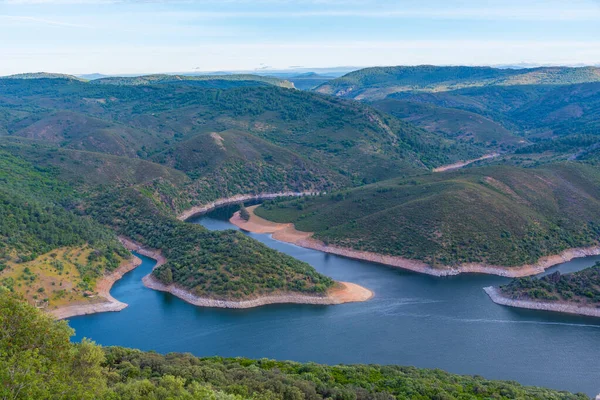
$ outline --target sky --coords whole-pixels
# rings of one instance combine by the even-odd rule
[[[136,74],[170,72],[258,70],[347,66],[361,67],[381,65],[501,65],[522,63],[567,65],[600,64],[600,0],[445,0],[174,0],[0,0],[0,75],[37,71],[70,73]]]

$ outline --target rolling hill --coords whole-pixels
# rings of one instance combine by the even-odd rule
[[[198,87],[202,88],[225,89],[237,87],[267,86],[271,85],[286,88],[294,88],[294,84],[289,81],[273,77],[245,74],[217,75],[199,75],[195,76],[181,75],[172,75],[160,74],[158,75],[149,75],[133,77],[106,77],[93,80],[92,84],[109,85],[181,85]]]
[[[482,146],[487,149],[506,151],[522,146],[527,142],[501,124],[491,119],[477,113],[464,110],[443,107],[432,104],[389,98],[372,103],[372,106],[383,112],[390,114],[407,122],[411,123],[431,132],[439,134],[450,139]]]
[[[186,165],[185,169],[193,175],[194,170],[186,160],[175,161],[170,154],[179,143],[211,143],[210,135],[230,130],[246,133],[262,140],[264,151],[266,142],[297,154],[305,164],[317,164],[337,175],[341,182],[363,183],[427,169],[459,160],[481,155],[481,149],[427,132],[364,105],[309,93],[274,87],[240,88],[226,90],[204,89],[194,87],[103,85],[57,78],[32,80],[0,79],[0,125],[7,136],[28,138],[66,148],[93,151],[144,159],[160,160],[171,165]],[[203,152],[195,145],[197,151],[193,158],[199,170],[213,154]],[[268,164],[274,157],[265,153],[262,160]]]
[[[472,87],[530,85],[561,85],[600,81],[600,68],[594,67],[573,68],[569,67],[545,67],[526,69],[503,69],[488,67],[467,67],[463,66],[451,67],[423,65],[417,66],[379,67],[361,69],[320,85],[314,90],[321,93],[360,100],[373,100],[382,99],[394,93],[415,91],[436,92],[453,90]]]
[[[511,267],[536,262],[540,257],[557,253],[572,247],[597,245],[600,223],[600,170],[595,166],[572,162],[547,165],[530,169],[502,166],[486,167],[386,181],[347,191],[285,202],[275,201],[269,202],[255,211],[257,215],[278,222],[294,222],[298,230],[315,232],[314,237],[328,244],[359,250],[423,261],[434,267],[446,268],[465,263],[479,263]]]

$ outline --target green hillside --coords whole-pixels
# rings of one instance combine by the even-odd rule
[[[374,108],[416,125],[428,131],[439,134],[450,139],[482,146],[487,149],[494,150],[508,151],[521,146],[526,142],[523,138],[516,135],[500,123],[476,113],[464,110],[443,107],[424,103],[389,98],[372,103]]]
[[[16,155],[3,152],[3,173],[0,177],[5,184],[0,195],[5,207],[1,210],[3,243],[2,252],[5,261],[26,262],[63,247],[91,246],[96,249],[94,259],[87,265],[81,265],[81,274],[90,274],[86,290],[92,290],[94,280],[106,271],[94,261],[104,260],[108,272],[118,266],[120,258],[128,255],[116,240],[116,234],[121,234],[148,246],[162,250],[168,262],[155,272],[157,276],[166,283],[175,283],[202,296],[219,299],[244,299],[279,291],[321,294],[334,284],[332,280],[317,273],[311,266],[270,248],[238,232],[210,232],[201,226],[180,221],[176,217],[176,212],[192,205],[190,192],[185,190],[190,178],[180,172],[146,161],[93,153],[8,143],[2,147]],[[45,200],[39,206],[31,200],[39,198]],[[15,288],[13,281],[5,281],[3,285]],[[23,158],[36,162],[36,168]]]
[[[267,202],[255,211],[259,216],[278,222],[294,222],[299,230],[316,232],[315,237],[329,244],[424,261],[436,267],[452,266],[460,263],[475,262],[506,266],[514,266],[535,262],[542,256],[558,253],[567,248],[597,244],[600,224],[600,172],[597,167],[579,163],[562,163],[527,169],[503,166],[467,169],[462,171],[391,180],[339,193],[296,200]]]
[[[337,175],[337,180],[357,183],[370,182],[479,156],[481,149],[427,132],[364,105],[309,93],[273,87],[245,88],[222,90],[176,87],[102,85],[61,79],[43,79],[33,82],[28,80],[0,79],[0,125],[5,136],[22,137],[53,144],[59,147],[101,152],[183,165],[194,176],[194,169],[202,169],[212,154],[199,151],[192,158],[197,167],[190,166],[191,160],[174,160],[171,155],[180,143],[210,142],[208,135],[233,130],[253,136],[301,157],[306,165],[315,164]],[[271,156],[263,152],[263,161],[269,165]],[[238,157],[233,153],[229,159]]]
[[[450,67],[423,65],[415,66],[379,67],[367,68],[351,72],[341,77],[323,84],[315,89],[317,92],[359,100],[373,100],[382,99],[394,93],[414,91],[435,92],[454,90],[463,88],[489,86],[539,85],[552,85],[573,84],[600,81],[600,68],[592,67],[573,68],[569,67],[546,67],[526,69],[502,69],[487,67],[468,67],[462,66]]]
[[[108,85],[182,85],[205,88],[224,89],[239,87],[264,86],[271,85],[286,88],[294,88],[294,84],[289,81],[273,77],[245,74],[219,75],[203,75],[195,76],[158,74],[133,77],[109,77],[97,79],[92,81],[93,84]]]
[[[1,149],[0,152],[0,285],[21,294],[39,307],[53,307],[69,295],[73,301],[81,301],[83,292],[93,290],[96,279],[118,267],[122,260],[128,258],[129,254],[121,245],[111,231],[94,220],[81,215],[78,209],[79,203],[76,192],[72,186],[59,179],[58,172],[52,168],[36,166]],[[77,259],[71,271],[66,259]]]
[[[521,278],[513,280],[509,284],[501,286],[500,290],[503,295],[512,299],[533,301],[554,302],[571,303],[582,307],[586,306],[597,307],[600,305],[600,264],[598,263],[594,266],[574,273],[562,274],[558,271],[552,274],[539,278]]]
[[[265,400],[345,398],[410,399],[552,399],[559,400],[586,399],[585,394],[574,394],[541,388],[524,386],[514,382],[487,380],[481,377],[453,375],[439,370],[428,370],[411,367],[368,365],[346,365],[328,366],[311,363],[303,364],[289,361],[214,358],[198,358],[188,354],[171,353],[166,355],[117,347],[103,348],[88,340],[76,344],[69,341],[74,332],[64,321],[58,322],[0,288],[0,378],[3,383],[0,387],[0,396],[14,400],[56,398],[123,400],[160,399],[186,400],[199,399],[232,400],[255,399]]]
[[[449,125],[460,111],[474,113],[493,121],[525,140],[529,144],[516,150],[520,157],[528,157],[535,160],[570,159],[585,158],[587,153],[593,152],[600,140],[600,128],[598,111],[600,107],[600,82],[570,85],[551,85],[499,86],[463,89],[436,93],[395,93],[393,99],[411,104],[412,110],[408,109],[404,117],[417,123],[421,118],[430,123],[430,115],[414,104],[419,104],[423,107],[443,107],[452,111],[450,115],[440,116],[438,124]],[[479,133],[484,134],[486,130],[482,124]],[[392,99],[386,99],[381,103],[392,102]]]

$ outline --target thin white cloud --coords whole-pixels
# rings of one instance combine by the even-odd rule
[[[56,20],[41,18],[30,16],[2,15],[0,15],[0,20],[6,20],[21,23],[40,25],[61,27],[80,28],[92,28],[89,25],[77,24]]]

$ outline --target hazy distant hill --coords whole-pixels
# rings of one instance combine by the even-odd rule
[[[320,75],[316,73],[312,72],[301,74],[286,79],[292,82],[297,89],[304,90],[310,90],[331,80],[335,78],[330,76]]]
[[[71,75],[66,74],[54,73],[39,72],[37,73],[28,73],[18,74],[0,77],[0,79],[24,79],[22,80],[31,79],[62,79],[73,80],[84,81],[84,79]]]
[[[195,86],[205,88],[218,88],[225,89],[235,87],[260,86],[272,85],[287,88],[292,88],[295,86],[289,81],[273,77],[246,74],[242,75],[203,75],[197,76],[175,75],[160,74],[132,77],[109,77],[92,80],[92,84],[131,85],[148,85],[152,84],[171,85],[184,85]]]
[[[501,86],[526,85],[541,84],[545,85],[570,84],[600,81],[600,68],[594,67],[583,67],[579,68],[565,67],[545,67],[526,69],[503,69],[487,67],[445,67],[425,65],[421,66],[375,67],[355,71],[315,88],[316,92],[360,100],[368,100],[381,99],[397,92],[416,91],[435,92],[452,90],[470,87],[476,87],[496,85]]]

